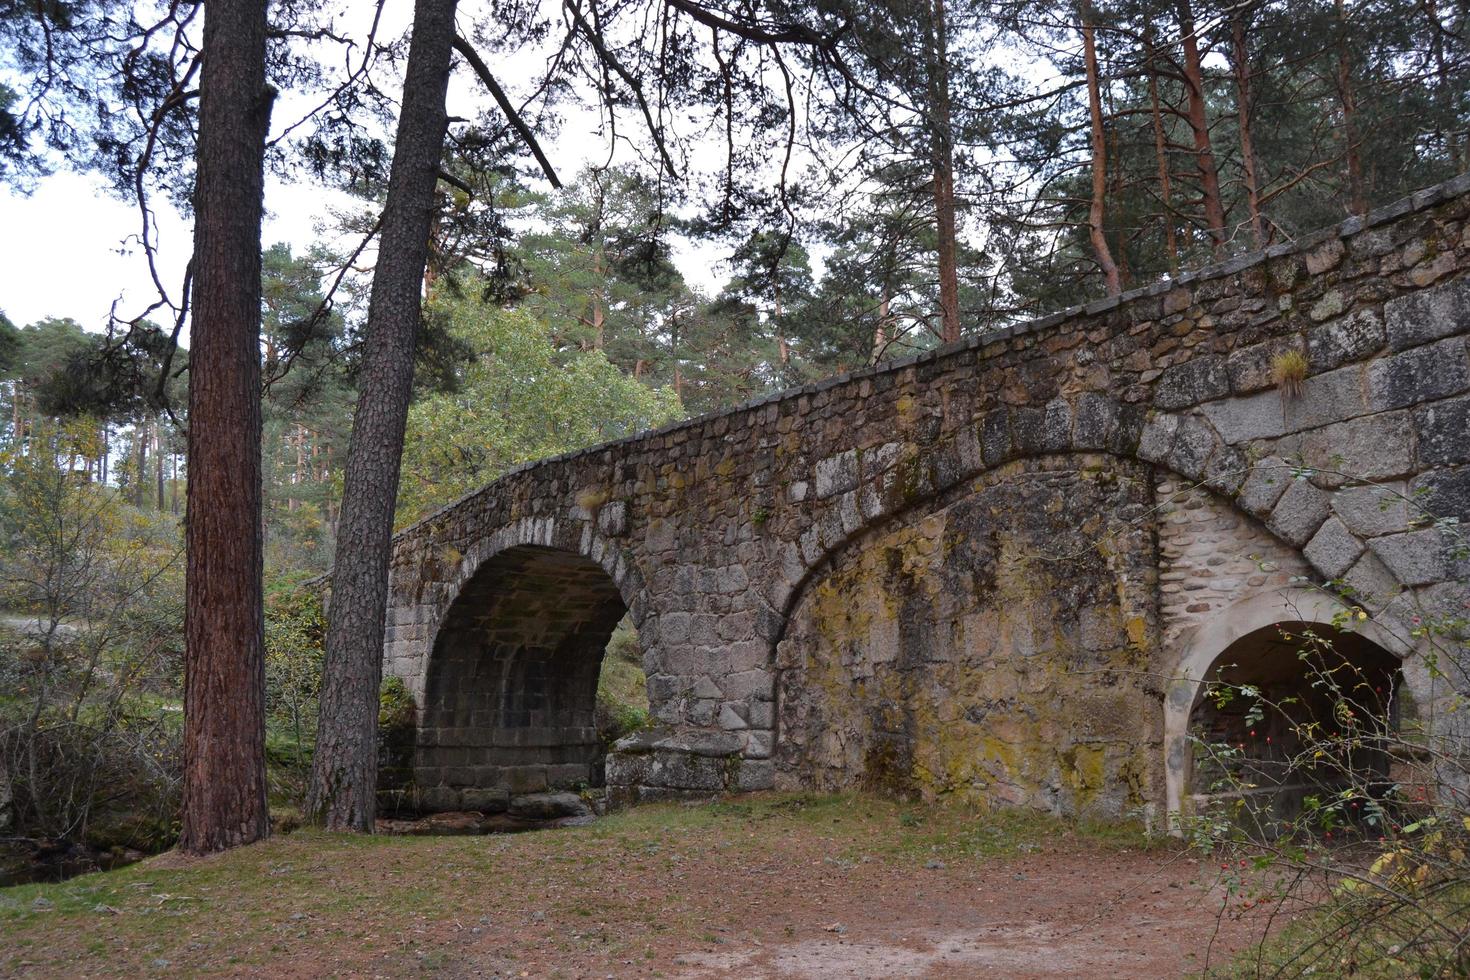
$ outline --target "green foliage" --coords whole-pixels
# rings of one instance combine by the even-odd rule
[[[1333,624],[1280,630],[1276,658],[1259,682],[1248,675],[1253,668],[1232,665],[1206,690],[1208,711],[1195,737],[1195,810],[1185,826],[1199,848],[1225,855],[1221,876],[1233,907],[1289,903],[1307,913],[1238,964],[1243,975],[1336,975],[1346,962],[1364,976],[1458,976],[1470,969],[1470,904],[1470,811],[1463,789],[1467,781],[1465,734],[1452,718],[1465,708],[1460,679],[1445,687],[1429,726],[1388,657],[1353,634],[1370,617],[1362,608],[1344,608]],[[1433,684],[1463,677],[1470,655],[1462,623],[1424,630],[1431,617],[1423,610],[1412,618],[1435,649],[1426,659]]]
[[[479,488],[513,466],[623,436],[679,418],[683,411],[669,389],[651,389],[622,373],[598,350],[562,352],[553,344],[543,324],[524,312],[510,311],[470,298],[438,297],[436,308],[449,318],[453,332],[478,353],[475,360],[461,370],[457,391],[424,396],[410,408],[398,507],[399,524],[407,523],[471,490]]]
[[[0,483],[0,609],[9,609],[0,655],[0,772],[11,797],[0,805],[0,822],[23,834],[150,848],[165,846],[173,837],[178,792],[180,707],[177,697],[182,638],[182,567],[179,529],[170,518],[129,508],[116,491],[90,482],[79,463],[96,432],[84,421],[60,425],[36,422],[28,436],[24,453],[0,453],[5,478]]]
[[[379,696],[379,712],[377,733],[379,769],[378,791],[380,809],[390,813],[401,809],[413,799],[413,754],[416,732],[416,706],[411,694],[400,677],[386,677],[382,683]]]
[[[288,574],[268,585],[265,592],[265,626],[267,749],[273,795],[293,803],[299,800],[307,779],[316,730],[318,698],[326,623],[319,585],[310,581],[304,572]]]
[[[625,617],[615,630],[609,642],[600,670],[596,702],[595,723],[602,740],[607,746],[628,734],[649,726],[651,722],[641,650],[630,620]]]
[[[416,706],[410,693],[401,678],[395,676],[384,679],[380,689],[378,722],[380,729],[391,730],[412,727],[415,721]]]

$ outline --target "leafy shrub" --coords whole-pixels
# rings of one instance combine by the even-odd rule
[[[0,577],[5,607],[21,611],[0,641],[0,820],[13,834],[153,849],[169,844],[175,831],[179,792],[181,708],[177,695],[182,651],[182,566],[179,529],[171,517],[134,510],[114,489],[81,481],[71,467],[79,440],[86,439],[85,422],[59,426],[37,422],[25,453],[0,459],[8,472],[0,491]]]
[[[416,705],[404,682],[399,677],[386,677],[380,689],[378,727],[379,805],[386,813],[403,810],[413,796],[413,754],[416,732]]]
[[[651,722],[641,650],[631,620],[625,617],[615,630],[609,641],[600,671],[595,714],[595,723],[601,740],[608,746],[626,735],[647,727]]]
[[[326,624],[321,594],[306,573],[295,573],[272,582],[265,591],[265,625],[267,748],[272,796],[285,803],[296,804],[302,799],[309,774],[317,721],[317,711]]]

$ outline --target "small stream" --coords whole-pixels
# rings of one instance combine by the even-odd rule
[[[84,874],[122,867],[150,856],[141,850],[120,848],[103,850],[72,842],[40,838],[0,837],[0,887],[39,883],[54,883]]]

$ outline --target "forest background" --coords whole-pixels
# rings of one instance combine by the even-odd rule
[[[1470,3],[1455,2],[920,2],[539,4],[511,2],[460,10],[459,75],[437,188],[396,519],[401,527],[519,464],[920,350],[1292,238],[1470,169]],[[0,649],[0,821],[28,834],[157,848],[177,834],[187,382],[187,289],[157,270],[155,232],[161,202],[190,213],[192,130],[163,111],[197,63],[192,6],[97,3],[0,8],[0,180],[21,193],[68,169],[97,174],[139,213],[138,250],[160,298],[94,323],[59,317],[15,325],[0,315],[0,530],[9,636]],[[271,76],[287,95],[274,114],[267,161],[275,177],[330,190],[337,202],[317,242],[273,245],[263,255],[261,340],[269,749],[277,803],[299,798],[312,747],[323,615],[302,583],[332,568],[369,294],[407,44],[375,19],[274,5]],[[636,638],[621,634],[622,679],[609,681],[608,736],[637,722]]]

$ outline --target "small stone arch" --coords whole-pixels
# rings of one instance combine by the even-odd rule
[[[1214,492],[1244,514],[1260,521],[1271,537],[1300,554],[1323,580],[1341,580],[1376,612],[1398,605],[1405,585],[1367,549],[1366,543],[1330,513],[1333,491],[1314,487],[1299,467],[1275,456],[1252,460],[1239,447],[1226,443],[1206,414],[1147,410],[1092,391],[1069,397],[1060,396],[1042,406],[998,408],[932,446],[900,441],[839,454],[815,463],[816,504],[801,539],[786,543],[780,557],[780,573],[766,596],[784,624],[813,578],[854,541],[918,509],[941,506],[966,492],[967,485],[984,474],[1020,460],[1089,454],[1152,466]],[[838,491],[823,494],[823,480]]]
[[[521,521],[480,540],[457,564],[430,632],[421,689],[414,757],[414,781],[418,805],[424,810],[472,809],[488,812],[504,810],[516,796],[602,784],[604,750],[595,725],[596,691],[603,654],[613,631],[626,614],[639,624],[647,610],[640,577],[628,558],[581,521],[562,528],[550,519]]]
[[[1233,604],[1196,629],[1182,648],[1177,666],[1164,694],[1164,765],[1167,815],[1171,833],[1180,833],[1185,800],[1191,782],[1192,754],[1189,732],[1191,718],[1202,697],[1212,669],[1238,641],[1274,627],[1290,624],[1313,624],[1330,627],[1340,623],[1351,623],[1353,632],[1402,663],[1413,655],[1413,645],[1372,619],[1357,620],[1355,610],[1321,588],[1290,587],[1252,595]],[[1411,697],[1421,693],[1412,689],[1416,673],[1405,671],[1403,675]]]

